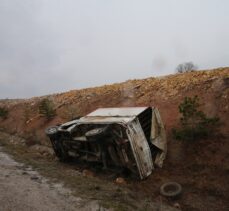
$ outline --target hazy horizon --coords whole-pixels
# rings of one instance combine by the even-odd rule
[[[126,80],[160,76],[175,73],[175,69],[178,64],[191,61],[202,70],[229,66],[229,44],[228,40],[229,34],[229,1],[203,0],[184,1],[180,0],[163,1],[155,0],[128,0],[124,1],[116,0],[111,1],[99,0],[95,1],[91,0],[48,0],[0,0],[0,98],[25,98],[44,95],[95,86],[126,81]]]

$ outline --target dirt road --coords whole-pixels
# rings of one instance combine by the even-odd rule
[[[26,166],[13,160],[10,156],[3,152],[0,146],[0,211],[34,211],[38,210],[41,211],[48,211],[53,210],[57,211],[70,210],[68,211],[75,210],[106,210],[100,207],[98,203],[95,201],[86,202],[80,198],[77,198],[71,195],[71,191],[65,188],[60,184],[55,184],[51,183],[45,178],[40,175],[30,167],[26,167]]]

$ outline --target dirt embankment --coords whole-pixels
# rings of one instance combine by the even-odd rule
[[[5,100],[0,101],[0,105],[7,106],[10,112],[9,117],[5,120],[0,122],[0,127],[4,128],[9,132],[18,134],[27,138],[34,137],[43,143],[47,140],[43,131],[49,125],[65,122],[73,117],[82,116],[100,107],[139,106],[153,106],[158,107],[160,111],[165,124],[167,133],[170,134],[171,129],[177,125],[179,119],[178,106],[182,99],[186,96],[191,96],[198,95],[203,103],[203,110],[210,116],[218,115],[225,124],[221,128],[224,134],[228,134],[229,124],[227,120],[229,111],[229,68],[214,69],[216,70],[192,72],[182,74],[178,74],[155,78],[149,78],[141,80],[130,80],[122,83],[102,86],[98,87],[79,90],[75,90],[64,93],[22,100]],[[47,121],[45,118],[40,116],[38,112],[38,107],[40,100],[47,97],[54,101],[54,104],[58,115],[51,121]]]
[[[134,106],[153,106],[158,107],[164,121],[169,142],[168,151],[168,156],[162,169],[158,169],[145,181],[138,182],[127,179],[127,185],[137,197],[140,193],[141,197],[152,198],[157,201],[166,200],[160,198],[158,192],[160,185],[164,182],[173,180],[181,183],[184,190],[182,198],[177,201],[181,206],[183,210],[227,210],[229,198],[228,176],[229,168],[229,124],[228,120],[229,116],[229,68],[222,68],[208,71],[200,71],[181,74],[170,75],[165,77],[151,78],[140,80],[132,80],[117,84],[107,85],[99,87],[72,91],[55,95],[45,96],[53,100],[58,115],[53,119],[49,121],[39,115],[38,110],[39,103],[43,97],[38,97],[24,100],[10,101],[1,101],[0,105],[6,105],[10,111],[9,116],[6,120],[0,122],[0,127],[11,133],[26,137],[27,141],[24,145],[28,146],[38,142],[45,145],[49,142],[44,134],[44,130],[47,126],[63,122],[68,120],[74,116],[82,116],[95,109],[101,107]],[[202,140],[190,143],[184,142],[177,142],[171,138],[171,129],[178,125],[179,119],[178,106],[185,96],[193,96],[198,95],[202,104],[202,110],[209,116],[218,116],[223,124],[220,129],[224,137],[219,137],[206,140]]]

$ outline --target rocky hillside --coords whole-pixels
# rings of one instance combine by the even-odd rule
[[[198,95],[201,100],[203,110],[210,116],[218,115],[224,123],[222,127],[223,134],[228,135],[228,130],[229,126],[227,120],[229,116],[229,68],[219,68],[214,70],[190,72],[189,73],[169,75],[164,77],[153,77],[141,80],[131,80],[121,83],[86,89],[69,91],[69,92],[22,100],[4,100],[0,101],[0,106],[5,106],[10,110],[8,118],[0,121],[0,127],[5,129],[9,132],[18,134],[25,137],[34,136],[42,142],[46,140],[43,131],[49,125],[60,123],[69,120],[74,117],[84,115],[99,107],[134,106],[153,106],[158,107],[160,111],[165,124],[167,133],[170,134],[171,128],[175,127],[179,119],[178,106],[184,97]],[[48,98],[53,101],[57,114],[55,118],[50,121],[39,115],[38,106],[40,102],[44,98]]]
[[[133,192],[135,197],[139,194],[145,199],[150,198],[161,203],[162,198],[158,194],[159,186],[163,183],[169,181],[176,181],[182,184],[183,190],[182,198],[176,201],[180,204],[183,210],[228,210],[229,192],[228,180],[229,164],[229,125],[228,121],[229,115],[229,68],[219,68],[214,70],[190,72],[191,73],[178,74],[155,78],[149,78],[141,80],[131,80],[121,83],[86,89],[69,91],[69,92],[22,100],[4,100],[0,101],[0,107],[5,106],[9,111],[8,118],[0,121],[0,128],[6,132],[15,134],[26,138],[12,138],[7,142],[12,143],[23,142],[25,151],[40,146],[36,143],[49,144],[48,140],[45,136],[44,129],[50,125],[61,123],[77,116],[82,116],[100,107],[139,106],[153,106],[158,107],[165,125],[169,141],[168,148],[168,155],[165,161],[163,168],[155,170],[151,176],[142,182],[128,180],[128,186]],[[184,142],[173,140],[171,136],[171,129],[178,125],[180,116],[179,117],[178,106],[185,96],[194,96],[198,95],[202,104],[202,110],[209,116],[218,116],[222,123],[220,130],[224,136],[212,137],[207,140],[200,140],[192,142]],[[41,100],[46,98],[52,99],[57,114],[53,119],[49,120],[39,114],[38,109]],[[162,202],[173,203],[164,198]],[[42,158],[46,156],[42,152]],[[66,170],[63,174],[68,174]]]

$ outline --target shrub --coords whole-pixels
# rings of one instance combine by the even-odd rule
[[[187,97],[185,97],[183,102],[179,105],[179,111],[181,114],[180,122],[181,126],[179,129],[173,129],[173,135],[175,139],[188,140],[193,140],[202,138],[206,138],[215,135],[218,131],[218,129],[220,122],[218,117],[207,117],[205,113],[203,111],[199,110],[200,105],[198,96],[194,96],[193,98]]]
[[[0,116],[2,119],[6,119],[8,117],[8,113],[9,113],[8,109],[4,107],[0,107]]]
[[[48,120],[52,118],[56,115],[56,111],[55,111],[53,102],[50,100],[46,98],[42,100],[39,105],[39,113],[43,116],[47,118]]]

